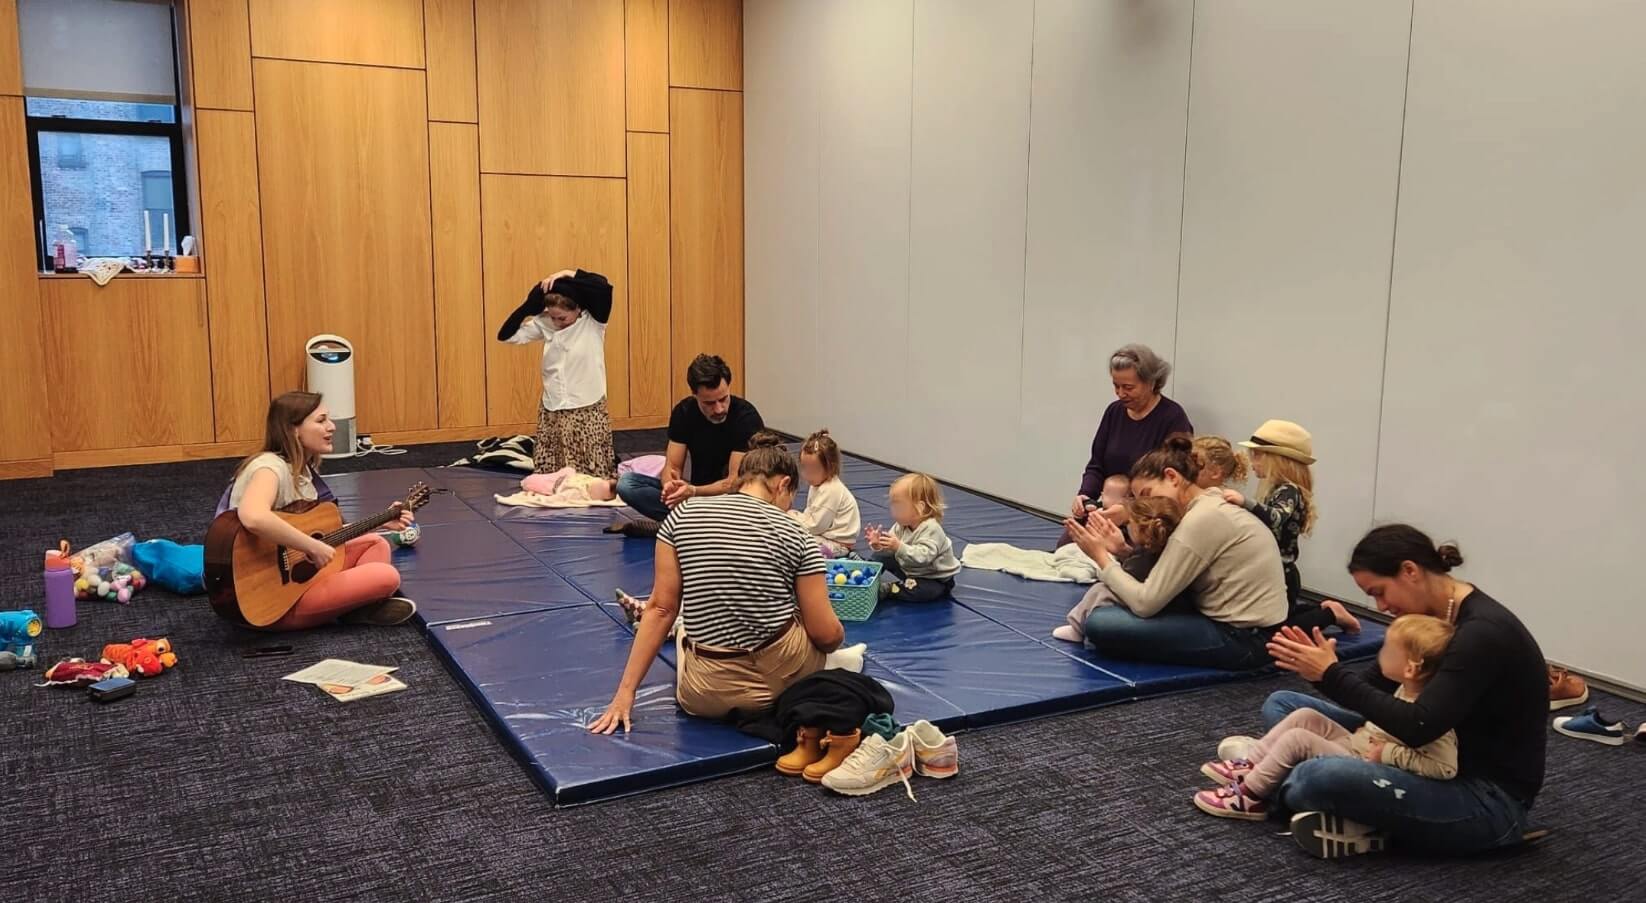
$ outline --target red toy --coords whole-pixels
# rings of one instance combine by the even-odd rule
[[[45,682],[37,686],[78,686],[87,685],[111,678],[128,677],[128,671],[123,665],[100,662],[86,662],[82,659],[67,659],[54,665],[44,672]]]
[[[122,665],[134,676],[149,677],[157,676],[168,668],[177,666],[178,660],[167,638],[154,639],[138,638],[127,644],[109,644],[102,649],[101,657],[104,662]]]

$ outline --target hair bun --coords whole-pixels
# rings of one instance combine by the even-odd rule
[[[1194,451],[1193,441],[1191,437],[1182,433],[1177,433],[1167,437],[1161,447],[1174,451],[1192,455]]]
[[[814,435],[822,437],[826,437],[830,436],[830,432],[828,428],[823,428],[816,431]]]
[[[1449,568],[1459,567],[1465,562],[1457,543],[1446,542],[1436,547],[1436,552],[1442,562]]]

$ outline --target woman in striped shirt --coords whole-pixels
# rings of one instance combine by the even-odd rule
[[[626,667],[610,706],[589,730],[609,734],[620,726],[628,732],[636,692],[679,616],[684,630],[677,680],[677,702],[687,714],[722,719],[735,709],[750,713],[769,706],[792,683],[822,668],[827,654],[840,646],[845,633],[827,598],[824,561],[814,540],[786,514],[793,502],[799,475],[796,460],[785,448],[755,448],[742,458],[736,491],[727,495],[694,497],[675,507],[658,532],[653,592],[645,609]]]

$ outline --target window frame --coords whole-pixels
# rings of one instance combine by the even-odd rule
[[[177,12],[175,3],[168,3],[173,23],[171,30],[174,92],[172,122],[142,122],[31,115],[27,113],[27,97],[24,104],[34,218],[35,239],[39,245],[37,259],[43,263],[51,260],[51,234],[45,216],[40,133],[69,133],[97,135],[163,137],[169,139],[174,208],[172,236],[174,251],[183,236],[190,234],[187,163],[183,118],[182,67],[176,21]],[[155,254],[162,253],[165,249],[157,247],[149,250]],[[77,98],[70,97],[61,99],[98,100],[94,97]],[[137,249],[133,257],[141,255],[142,249]],[[142,185],[140,174],[138,188]]]

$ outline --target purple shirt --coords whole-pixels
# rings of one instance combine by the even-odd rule
[[[1134,464],[1145,454],[1161,446],[1169,436],[1179,433],[1193,435],[1193,428],[1183,407],[1163,395],[1152,411],[1141,420],[1134,420],[1127,414],[1124,404],[1118,400],[1110,404],[1102,417],[1091,447],[1091,456],[1083,475],[1079,493],[1094,499],[1100,494],[1104,479],[1113,474],[1129,475]]]

